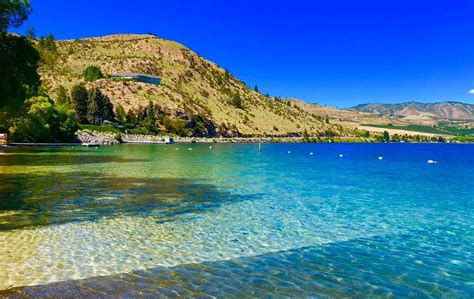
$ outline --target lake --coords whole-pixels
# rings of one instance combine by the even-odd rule
[[[175,144],[171,145],[123,145],[95,148],[67,147],[49,147],[9,148],[0,153],[0,296],[17,295],[44,296],[154,296],[157,292],[165,296],[224,296],[411,297],[474,297],[474,145],[457,144],[264,144],[260,153],[257,144]]]

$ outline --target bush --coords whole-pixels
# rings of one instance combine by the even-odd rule
[[[84,78],[86,82],[93,81],[97,80],[104,77],[99,67],[95,66],[89,66],[85,69],[84,74]]]
[[[115,134],[114,137],[115,140],[120,143],[122,142],[122,136],[120,132],[119,132]]]
[[[44,96],[39,96],[28,99],[25,103],[26,105],[26,114],[22,117],[15,119],[13,125],[10,129],[11,139],[17,142],[65,142],[72,141],[77,130],[78,126],[74,119],[74,112],[71,110],[62,106],[55,106],[53,101],[49,98]]]

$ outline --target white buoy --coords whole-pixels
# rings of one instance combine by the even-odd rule
[[[312,152],[310,152],[310,155],[314,155],[314,153]]]
[[[176,151],[180,150],[178,149],[180,148],[175,148]]]
[[[188,148],[188,151],[192,151],[193,149],[192,148]]]
[[[209,146],[209,149],[212,149],[212,146]]]
[[[343,157],[343,154],[339,154],[339,157]]]
[[[437,161],[435,160],[428,160],[427,163],[430,164],[437,164]]]
[[[383,160],[383,157],[381,156],[378,157],[379,160]]]
[[[291,151],[288,151],[288,154],[291,154]]]

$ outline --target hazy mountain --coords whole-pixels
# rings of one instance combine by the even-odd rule
[[[465,103],[448,101],[450,102],[427,103],[409,102],[398,104],[389,104],[373,103],[357,105],[352,109],[363,112],[373,113],[382,116],[404,118],[414,120],[418,119],[423,120],[429,119],[434,120],[474,120],[474,105]]]

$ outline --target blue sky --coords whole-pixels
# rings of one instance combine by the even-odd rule
[[[258,84],[261,90],[274,95],[298,98],[331,106],[346,107],[368,102],[436,101],[453,100],[474,103],[474,95],[467,92],[474,88],[474,0],[373,0],[342,1],[338,0],[312,1],[293,0],[289,1],[213,0],[180,1],[138,0],[131,1],[109,0],[94,1],[90,0],[31,0],[34,11],[27,22],[15,31],[23,33],[28,26],[34,27],[38,36],[52,32],[59,40],[119,33],[154,33],[161,37],[180,42],[232,72],[236,76],[251,85]]]

